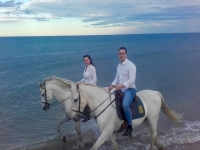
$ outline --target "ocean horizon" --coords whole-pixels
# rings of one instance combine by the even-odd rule
[[[164,32],[162,33],[158,32],[160,33],[141,33],[131,34],[133,33],[129,34],[99,34],[83,35],[24,35],[16,36],[18,35],[14,36],[0,36],[0,38],[9,37],[66,37],[81,36],[119,36],[123,35],[121,36],[128,35],[148,35],[163,34],[199,34],[200,32],[179,32],[175,33],[177,32],[165,33]]]

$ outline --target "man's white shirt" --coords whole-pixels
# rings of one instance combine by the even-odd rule
[[[117,71],[114,81],[113,80],[112,85],[123,84],[125,87],[120,90],[124,91],[127,90],[129,88],[136,88],[135,84],[136,74],[136,68],[135,64],[134,64],[130,61],[127,59],[122,63],[119,63],[118,67],[117,65]]]

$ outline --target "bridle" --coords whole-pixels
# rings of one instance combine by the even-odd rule
[[[81,114],[82,114],[84,117],[85,113],[80,111],[80,106],[81,100],[79,88],[79,84],[77,82],[77,86],[78,94],[79,104],[78,111],[73,109],[70,110]]]
[[[46,86],[45,82],[43,83],[44,95],[41,95],[45,97],[45,102],[40,102],[48,106],[49,108],[50,105],[55,106],[59,103],[59,101],[57,100],[51,104],[47,102],[47,97]],[[69,97],[70,99],[70,96],[66,98],[61,101],[60,102],[62,102],[68,99]]]
[[[52,105],[51,104],[47,102],[47,98],[46,89],[45,81],[43,84],[44,92],[45,90],[44,95],[41,95],[45,97],[45,102],[40,102],[48,106]]]
[[[117,99],[111,100],[111,93],[110,93],[108,98],[107,98],[95,108],[93,110],[84,112],[81,112],[80,109],[81,98],[79,89],[79,85],[77,82],[77,87],[78,93],[79,97],[78,95],[79,103],[78,111],[73,109],[70,110],[81,114],[84,116],[85,116],[89,115],[102,105],[106,100],[110,99],[110,103],[97,115],[93,118],[97,119],[97,117],[99,117],[112,103]],[[112,106],[115,108],[113,105]]]

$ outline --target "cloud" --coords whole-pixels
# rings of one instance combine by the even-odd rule
[[[26,9],[25,9],[21,11],[25,14],[34,14],[32,10]]]
[[[39,21],[49,21],[49,19],[47,18],[38,17],[34,17],[29,19],[33,19]]]
[[[23,4],[22,2],[18,2],[14,4],[17,6],[19,6]]]
[[[4,2],[0,1],[0,7],[14,7],[15,5],[14,0],[9,0],[11,1],[7,1],[3,3]]]
[[[195,25],[190,25],[193,23],[200,24],[200,1],[198,0],[181,0],[176,1],[172,0],[164,1],[166,0],[142,0],[138,1],[132,0],[127,1],[115,0],[105,0],[101,1],[87,0],[12,0],[6,1],[0,1],[0,21],[1,20],[6,20],[1,18],[6,18],[11,20],[26,21],[26,22],[34,20],[40,22],[39,25],[43,22],[55,23],[55,18],[59,24],[63,23],[63,29],[70,26],[94,28],[101,28],[118,27],[121,29],[124,27],[131,30],[132,29],[140,31],[149,31],[149,27],[153,31],[160,30],[158,31],[167,30],[171,28],[177,29],[180,25],[185,31],[187,27],[190,32],[193,27],[197,32],[199,26]],[[70,23],[67,21],[72,21]]]
[[[175,20],[194,19],[198,19],[200,15],[200,3],[194,0],[190,2],[186,5],[185,1],[178,5],[178,4],[172,1],[168,1],[168,3],[162,3],[162,1],[149,1],[147,2],[143,0],[139,2],[132,1],[108,0],[101,2],[90,0],[67,0],[69,1],[61,0],[32,0],[22,5],[22,2],[14,3],[14,1],[8,1],[0,4],[6,6],[14,7],[18,6],[15,10],[5,14],[10,14],[21,15],[25,14],[27,15],[31,15],[35,14],[35,17],[43,17],[48,13],[49,19],[54,18],[82,18],[82,22],[89,23],[92,25],[101,25],[99,26],[114,24],[112,25],[116,25],[122,22],[126,23],[141,21],[152,21],[171,20]]]
[[[11,0],[9,1],[4,2],[0,1],[0,7],[15,7],[19,6],[23,4],[22,2],[17,2],[16,4],[14,0]]]

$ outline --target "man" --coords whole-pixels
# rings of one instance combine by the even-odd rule
[[[120,62],[118,66],[117,67],[117,71],[116,76],[114,80],[108,89],[111,90],[114,86],[116,89],[117,90],[122,90],[120,91],[124,92],[124,96],[122,105],[125,115],[126,118],[128,122],[128,126],[123,136],[126,136],[131,135],[132,131],[133,131],[132,126],[132,114],[130,108],[130,104],[131,104],[136,93],[135,78],[136,80],[136,67],[132,62],[127,59],[127,51],[125,47],[120,47],[118,51],[118,54]]]

